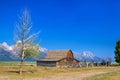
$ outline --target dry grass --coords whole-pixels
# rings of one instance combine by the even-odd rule
[[[4,79],[9,80],[21,80],[28,79],[28,80],[32,78],[43,78],[51,76],[59,76],[57,77],[64,76],[73,76],[77,75],[79,76],[81,74],[91,73],[98,72],[118,72],[120,71],[120,67],[116,66],[118,67],[101,67],[85,68],[80,69],[82,68],[64,68],[48,67],[37,67],[34,65],[28,65],[26,66],[25,64],[24,69],[24,71],[22,76],[20,76],[18,72],[19,68],[19,66],[17,65],[3,65],[1,66],[0,67],[0,80],[6,80]],[[120,79],[119,74],[120,73],[115,73],[117,74],[110,77],[109,76],[110,74],[107,76],[113,80],[118,80],[119,77]],[[97,79],[100,80],[106,80],[104,79]],[[90,79],[93,80],[97,80],[95,79]]]
[[[97,75],[90,77],[85,78],[82,80],[119,80],[120,78],[120,68],[119,70],[120,67],[116,67],[116,70],[114,70],[114,68],[109,72],[108,72],[104,74]]]
[[[118,73],[117,73],[111,76],[110,79],[113,80],[119,80],[120,78],[120,72]]]

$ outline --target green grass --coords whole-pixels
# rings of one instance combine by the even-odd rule
[[[119,63],[113,62],[110,64],[113,66],[119,66]]]

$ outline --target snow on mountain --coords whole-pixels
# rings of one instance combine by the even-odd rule
[[[19,58],[19,57],[18,53],[20,49],[16,47],[18,46],[16,45],[9,46],[6,42],[2,42],[4,43],[0,44],[0,61],[4,60],[2,61],[6,60],[4,61],[9,60],[18,60]],[[101,58],[98,57],[93,54],[92,52],[88,51],[83,51],[82,53],[76,52],[72,52],[74,53],[74,57],[78,60],[82,62],[83,61],[97,61],[95,62],[101,61]],[[40,58],[45,58],[45,57],[47,54],[48,50],[45,48],[40,47],[39,52],[40,50]],[[30,60],[32,59],[27,59]]]
[[[72,52],[74,53],[74,57],[80,61],[85,61],[89,62],[94,61],[96,62],[101,61],[101,58],[97,57],[98,56],[93,55],[93,53],[89,51],[84,51],[81,53]]]
[[[0,60],[11,60],[15,59],[15,54],[14,56],[12,52],[13,48],[12,46],[7,46],[9,45],[5,42],[4,41],[1,45],[0,43]]]
[[[6,42],[2,42],[4,43],[0,44],[0,61],[13,60],[18,60],[19,59],[19,55],[18,54],[20,53],[18,53],[20,49],[15,45],[9,46]],[[39,51],[40,49],[41,58],[45,57],[47,53],[47,49],[45,48],[40,48]]]
[[[48,50],[45,48],[40,47],[39,51],[40,49],[40,58],[45,58],[47,54]]]
[[[40,47],[39,51],[40,50],[42,52],[47,53],[48,50],[45,48]]]
[[[94,56],[92,52],[88,51],[84,51],[81,55],[89,58],[94,59],[95,56]]]
[[[0,46],[6,50],[8,51],[12,50],[12,47],[11,46],[7,46],[9,45],[5,42],[3,42]]]

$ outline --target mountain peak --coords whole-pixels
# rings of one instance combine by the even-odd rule
[[[96,57],[91,51],[83,51],[82,53],[78,53],[74,52],[74,57],[80,61],[88,61],[89,62],[94,60],[95,61],[100,61],[100,58]]]
[[[18,60],[19,58],[19,51],[20,49],[15,45],[17,44],[10,46],[5,42],[4,41],[1,45],[0,43],[0,61],[13,60]],[[39,52],[40,50],[41,57],[47,56],[46,55],[46,54],[48,50],[45,48],[40,47]],[[28,60],[32,60],[34,59],[30,59]],[[18,42],[20,42],[19,40]]]
[[[3,49],[4,48],[6,50],[11,50],[9,51],[13,50],[12,46],[10,46],[5,42],[4,41],[1,45]]]
[[[39,51],[40,50],[42,52],[47,53],[48,50],[45,48],[40,47]]]
[[[85,51],[81,54],[84,56],[93,58],[94,56],[92,52],[88,51]]]
[[[5,42],[4,41],[1,45],[7,47],[8,47],[8,44]]]

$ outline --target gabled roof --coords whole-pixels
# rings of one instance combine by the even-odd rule
[[[68,53],[73,51],[69,50],[49,50],[47,55],[44,59],[40,59],[37,61],[57,61],[67,58]]]
[[[67,57],[67,53],[72,50],[51,50],[49,51],[48,52],[48,53],[45,59],[62,59]]]
[[[48,59],[44,58],[46,59],[40,59],[37,61],[59,61],[61,59]]]

